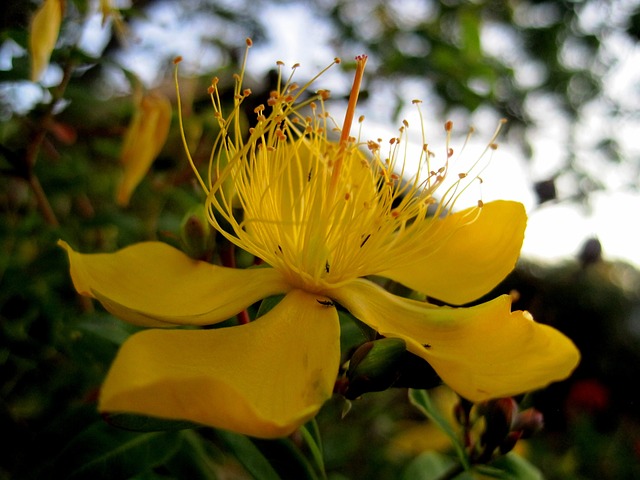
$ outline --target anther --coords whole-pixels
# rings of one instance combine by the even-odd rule
[[[404,126],[408,128],[409,126],[409,124],[407,120],[406,119],[404,120],[403,121]]]
[[[412,104],[421,104],[422,102],[422,100],[417,99],[413,99],[415,100],[412,100]]]
[[[296,69],[300,67],[300,63],[295,63],[292,67],[292,69]]]
[[[253,44],[252,40],[250,40],[252,39],[247,37],[245,41],[247,46],[247,47],[251,47]]]
[[[485,205],[484,204],[482,200],[478,200],[477,205],[480,209],[481,208]]]
[[[252,93],[251,89],[248,88],[243,90],[243,94],[245,97],[250,95]]]
[[[449,148],[447,154],[447,155],[449,158],[453,156],[454,152],[453,148]]]
[[[359,123],[363,123],[365,119],[365,117],[366,116],[363,115],[359,116],[358,121]]]
[[[286,64],[283,61],[279,60],[277,62],[276,60],[276,65],[279,66],[283,66]]]
[[[341,62],[341,58],[339,57],[335,57],[334,59],[334,63],[336,64],[340,64]]]
[[[453,127],[453,122],[450,120],[445,122],[445,129],[447,132],[451,132]]]
[[[183,58],[182,56],[176,56],[173,60],[173,64],[176,65],[181,62],[182,62]]]
[[[322,89],[317,92],[320,98],[324,101],[328,100],[330,97],[330,91],[325,89]]]
[[[493,150],[497,150],[498,146],[498,144],[496,143],[492,143],[488,146]]]
[[[467,174],[465,173],[459,173],[458,176],[461,180],[462,179],[466,178]]]

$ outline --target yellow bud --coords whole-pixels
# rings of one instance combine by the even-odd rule
[[[31,60],[31,81],[38,81],[49,63],[51,54],[57,41],[60,29],[64,7],[64,0],[45,0],[35,13],[30,26],[29,35],[29,48]]]
[[[120,158],[124,172],[117,193],[116,200],[119,206],[126,206],[134,190],[146,174],[155,159],[163,147],[168,135],[171,119],[171,103],[165,96],[155,93],[144,96],[137,105],[131,122],[126,133]]]

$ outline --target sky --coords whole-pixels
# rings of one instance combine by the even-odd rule
[[[482,174],[482,191],[471,188],[465,203],[473,206],[479,197],[485,202],[496,199],[508,199],[522,202],[527,209],[529,220],[522,252],[523,256],[539,261],[554,262],[576,257],[587,238],[597,237],[600,241],[606,258],[623,260],[640,266],[640,229],[636,224],[640,207],[640,194],[619,189],[614,178],[612,190],[593,194],[588,206],[567,202],[537,205],[531,177],[540,179],[545,168],[551,170],[559,160],[555,154],[563,139],[554,137],[562,121],[548,118],[543,129],[531,134],[538,148],[536,167],[525,161],[517,148],[501,142],[491,161]],[[297,62],[316,68],[326,65],[334,55],[330,48],[331,30],[322,28],[309,10],[301,5],[289,5],[285,7],[274,7],[263,14],[271,19],[268,23],[274,33],[269,37],[273,44],[256,47],[257,52],[251,52],[251,66],[260,72],[271,67],[274,55],[289,64]],[[640,75],[640,51],[634,46],[618,44],[614,47],[623,60],[615,70],[609,73],[607,88],[614,89],[622,95],[634,88],[633,82]],[[364,132],[377,132],[372,137],[386,138],[394,135],[396,128],[385,116],[380,105],[392,101],[391,91],[377,93],[378,98],[362,109],[367,119]],[[499,119],[481,113],[475,116],[483,125],[472,125],[478,130],[459,165],[460,171],[464,170],[464,165],[475,161],[486,145]],[[423,111],[428,141],[437,150],[439,144],[444,152],[444,118],[430,118],[428,106]],[[468,125],[460,125],[460,134],[451,145],[455,148],[462,143]],[[309,31],[314,31],[314,45],[299,41]],[[411,126],[420,124],[415,112],[405,112]],[[596,123],[601,114],[597,109],[588,121],[594,123],[594,128],[602,128]],[[414,133],[417,150],[421,147],[419,132]],[[429,99],[421,98],[427,106]],[[291,23],[292,15],[298,19]]]
[[[510,199],[522,202],[527,209],[529,221],[522,253],[525,258],[550,262],[575,258],[587,238],[596,237],[601,241],[605,258],[624,260],[640,267],[640,231],[634,223],[640,209],[640,195],[620,187],[630,178],[617,178],[586,151],[580,154],[605,178],[610,187],[607,191],[593,194],[588,207],[567,202],[538,205],[532,187],[533,179],[541,179],[556,166],[566,131],[566,123],[541,100],[531,107],[533,114],[540,113],[541,127],[528,132],[537,148],[533,161],[525,161],[517,148],[502,141],[489,162],[483,161],[482,184],[472,185],[459,204],[475,205],[478,200]],[[262,8],[261,17],[267,30],[267,42],[253,44],[247,71],[259,78],[279,60],[288,65],[301,63],[300,76],[308,78],[333,61],[335,53],[330,47],[333,33],[329,26],[321,23],[308,7],[295,3],[272,5],[266,3]],[[120,58],[122,64],[138,74],[142,80],[151,86],[159,66],[149,50],[152,46],[165,45],[184,57],[186,65],[215,65],[218,60],[214,51],[198,48],[198,39],[174,21],[177,2],[170,7],[156,9],[156,20],[134,31],[138,39]],[[606,74],[605,85],[609,95],[640,106],[640,93],[636,86],[640,80],[640,51],[636,45],[624,44],[619,38],[609,38],[610,47],[621,57],[617,67]],[[390,110],[397,85],[389,84],[371,92],[369,102],[360,106],[358,113],[366,116],[363,133],[366,138],[389,138],[396,135],[398,125],[392,123]],[[401,87],[408,97],[422,99],[423,126],[429,143],[436,152],[445,152],[444,118],[440,116],[441,103],[424,85],[408,82]],[[489,111],[481,110],[472,116],[473,126],[478,130],[462,154],[454,156],[453,172],[466,170],[479,156],[486,146],[499,119]],[[640,151],[640,144],[634,140],[640,130],[639,123],[625,122],[618,125],[602,124],[604,106],[595,104],[582,130],[588,136],[593,129],[617,128],[630,139],[625,151],[637,161]],[[97,15],[85,30],[82,42],[87,52],[99,54],[106,36],[100,25],[100,19]],[[419,152],[422,144],[418,112],[411,106],[401,114],[410,124],[410,143],[408,160],[413,149]],[[348,92],[349,79],[337,70],[322,77],[322,87]],[[469,125],[455,121],[452,147],[458,152]],[[503,43],[508,47],[509,39],[502,37],[499,31],[487,31],[487,40],[498,53]],[[334,101],[330,112],[337,120],[341,118],[345,105]],[[597,22],[598,12],[589,12],[585,21]],[[33,88],[24,85],[24,95],[38,95]],[[56,71],[46,72],[52,85],[56,82]],[[309,36],[313,31],[313,42],[301,41]],[[243,46],[244,38],[238,38],[239,47]],[[223,26],[207,25],[214,30]]]

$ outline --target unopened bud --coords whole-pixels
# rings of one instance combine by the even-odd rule
[[[150,94],[143,97],[137,102],[132,120],[125,136],[120,159],[123,167],[123,175],[116,196],[117,203],[121,206],[126,206],[134,190],[144,177],[155,159],[163,148],[169,131],[171,120],[171,105],[169,99],[160,94]]]
[[[482,436],[482,443],[491,446],[497,446],[502,443],[512,429],[512,423],[518,411],[518,406],[513,398],[500,398],[483,403],[479,408],[479,412],[485,417],[486,423],[486,429]]]
[[[185,251],[190,257],[203,260],[209,257],[215,245],[215,235],[216,231],[211,227],[205,214],[204,207],[199,205],[190,210],[183,218],[180,231],[180,236],[182,241],[182,245]]]
[[[64,7],[63,0],[45,0],[36,12],[32,20],[29,30],[29,49],[31,60],[31,81],[38,81],[49,64],[50,58],[56,44],[59,34]]]
[[[529,408],[517,414],[514,419],[512,427],[513,431],[521,432],[521,438],[528,438],[541,431],[544,426],[544,417],[541,412],[533,408]]]
[[[522,432],[516,431],[511,431],[506,437],[499,446],[499,450],[502,455],[509,453],[515,446],[517,442],[522,436]]]
[[[406,351],[406,344],[402,339],[392,338],[385,338],[368,342],[360,346],[352,356],[347,373],[349,383],[345,393],[346,398],[353,399],[367,392],[382,391],[391,387],[400,375],[399,364]]]

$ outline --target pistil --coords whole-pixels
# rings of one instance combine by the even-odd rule
[[[360,91],[362,81],[365,67],[368,58],[367,55],[360,55],[356,57],[356,70],[342,129],[339,144],[339,149],[333,167],[331,180],[329,190],[330,193],[329,198],[334,198],[335,189],[340,175],[340,172],[349,140],[351,128],[355,114],[355,110]]]

